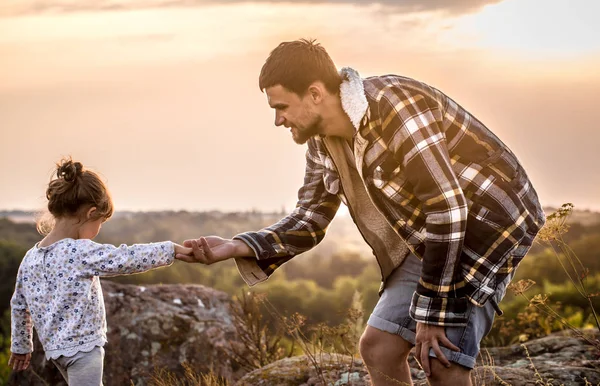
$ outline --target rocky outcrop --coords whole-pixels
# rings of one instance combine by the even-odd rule
[[[108,332],[108,342],[106,346],[104,381],[106,385],[146,385],[157,369],[165,369],[180,375],[184,373],[183,363],[187,363],[195,372],[208,372],[212,369],[214,373],[228,379],[237,379],[242,375],[222,349],[237,338],[231,319],[229,295],[200,285],[161,285],[143,286],[123,285],[103,280],[102,285],[107,314]],[[42,349],[36,338],[36,345],[32,360],[32,369],[20,374],[13,373],[9,385],[67,385],[52,364],[45,361]]]
[[[370,385],[370,378],[361,359],[338,355],[319,355],[313,360],[305,356],[286,358],[244,375],[242,370],[228,356],[225,349],[239,342],[230,311],[232,305],[229,295],[200,285],[164,285],[142,286],[124,285],[102,281],[109,328],[105,361],[104,384],[108,386],[117,385],[149,385],[157,370],[165,369],[183,380],[186,363],[194,373],[207,373],[211,371],[239,386],[351,385],[356,386]],[[600,385],[600,352],[592,345],[567,333],[558,333],[520,345],[485,349],[473,374],[474,385],[532,386],[537,385]],[[36,345],[30,371],[12,375],[8,385],[66,385],[56,368],[45,360],[39,342],[35,339]],[[425,376],[412,356],[410,357],[411,374],[416,385],[426,385]],[[597,331],[589,331],[589,338],[598,340],[600,335]]]
[[[473,385],[511,385],[515,386],[556,385],[600,385],[600,353],[593,345],[564,333],[558,333],[546,337],[528,342],[524,345],[485,349],[482,353],[479,363],[473,373]],[[305,356],[284,359],[247,374],[237,382],[235,386],[307,386],[327,384],[337,386],[345,385],[360,386],[370,386],[370,378],[362,361],[345,356],[325,356],[318,357],[315,363]],[[415,385],[426,385],[425,376],[412,356],[410,356],[411,373]],[[591,339],[598,339],[600,335],[596,332],[590,332]]]
[[[567,332],[563,333],[557,333],[519,345],[505,347],[489,348],[483,354],[485,366],[480,367],[477,371],[478,379],[487,380],[486,384],[502,384],[501,380],[511,385],[522,386],[546,385],[545,381],[550,385],[600,385],[600,351],[592,345],[578,338]],[[600,337],[598,331],[589,330],[585,332],[589,339],[597,341]],[[490,379],[495,379],[495,383],[490,383]]]
[[[298,385],[309,386],[314,386],[327,384],[336,386],[345,385],[352,385],[359,386],[370,385],[369,376],[361,359],[348,356],[323,354],[315,356],[314,361],[306,356],[298,356],[280,360],[248,374],[237,382],[236,386],[294,386]]]

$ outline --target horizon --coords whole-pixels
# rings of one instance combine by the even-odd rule
[[[255,215],[279,216],[288,214],[289,210],[285,208],[278,210],[259,210],[255,208],[250,208],[243,210],[233,210],[229,211],[217,209],[195,210],[187,210],[183,209],[179,210],[168,209],[146,210],[116,210],[111,218],[119,217],[123,215],[129,215],[163,213],[173,213],[177,214],[181,213],[196,214],[232,214]],[[47,211],[14,209],[10,210],[4,209],[0,209],[0,218],[7,218],[12,221],[21,216],[25,216],[30,220],[35,222],[37,217],[47,213]],[[600,210],[596,210],[590,209],[573,207],[573,214],[583,214],[600,215]],[[338,218],[351,219],[350,213],[343,203],[335,216],[334,221]],[[559,206],[544,206],[543,208],[547,216],[561,207]]]
[[[261,214],[275,214],[286,213],[291,209],[281,208],[278,210],[262,210],[255,208],[248,208],[240,210],[205,209],[200,210],[170,209],[166,209],[138,210],[129,210],[127,209],[117,210],[113,213],[143,213],[166,212],[172,212],[179,213],[177,212],[196,213],[209,213],[213,212],[222,213],[246,213],[250,214],[254,213]],[[16,213],[33,214],[46,211],[47,210],[23,209],[12,209],[0,208],[0,214],[11,213]],[[600,214],[600,210],[595,210],[587,208],[580,208],[574,207],[573,212],[591,212]],[[337,215],[341,214],[345,215],[349,213],[346,206],[342,203]],[[561,206],[543,205],[543,210],[558,210]]]
[[[4,70],[0,75],[0,178],[5,182],[0,193],[0,206],[8,208],[45,208],[44,194],[54,163],[68,154],[105,178],[117,211],[247,211],[280,212],[282,208],[293,209],[303,180],[305,146],[296,146],[287,130],[273,126],[274,115],[258,85],[258,74],[268,54],[279,42],[314,37],[326,48],[338,68],[351,65],[364,77],[394,73],[421,80],[443,91],[473,114],[512,149],[524,166],[545,207],[557,207],[572,201],[576,209],[600,211],[600,155],[595,148],[600,136],[595,116],[595,100],[600,94],[600,46],[600,27],[593,18],[600,12],[600,3],[562,0],[460,0],[422,3],[414,0],[365,2],[359,0],[309,1],[294,4],[276,0],[199,0],[170,2],[168,7],[154,0],[113,0],[110,4],[75,0],[8,0],[0,6],[0,52]]]

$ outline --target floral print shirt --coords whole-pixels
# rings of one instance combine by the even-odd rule
[[[100,244],[88,239],[75,239],[65,238],[46,247],[36,245],[27,252],[19,268],[14,293],[11,300],[12,353],[21,354],[33,352],[32,328],[35,327],[47,357],[56,359],[60,355],[70,356],[80,351],[88,351],[96,346],[102,346],[106,341],[106,315],[100,281],[100,277],[104,277],[139,273],[172,264],[174,257],[174,245],[170,241],[156,243],[114,246],[109,244]]]

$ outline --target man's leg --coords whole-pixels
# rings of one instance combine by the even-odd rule
[[[434,358],[430,358],[430,366],[432,374],[427,380],[431,386],[446,386],[450,385],[455,386],[472,386],[470,375],[471,370],[458,364],[452,363],[450,368],[446,368],[440,361]]]
[[[386,281],[385,288],[367,323],[368,325],[360,341],[359,349],[362,357],[368,369],[374,386],[389,385],[412,385],[408,363],[408,356],[414,344],[416,324],[409,315],[409,311],[413,293],[416,289],[421,270],[421,261],[411,253],[402,264],[390,276]]]
[[[410,254],[399,268],[395,270],[386,281],[385,289],[368,321],[368,326],[360,341],[360,351],[375,386],[388,385],[398,385],[400,381],[411,385],[407,361],[408,355],[415,342],[416,323],[409,314],[412,297],[420,277],[422,265],[419,259]],[[477,307],[469,303],[466,317],[467,325],[463,327],[449,327],[445,329],[447,338],[462,351],[456,352],[440,347],[451,364],[449,368],[444,367],[435,357],[434,350],[430,350],[430,364],[433,375],[428,379],[432,386],[445,385],[471,386],[470,370],[474,367],[481,339],[488,333],[492,326],[495,314],[495,310],[490,301],[483,307]],[[508,278],[499,287],[493,299],[497,304],[501,300],[510,279]]]
[[[410,374],[410,369],[408,363],[408,356],[413,345],[399,336],[368,326],[361,338],[359,347],[361,355],[369,372],[373,386],[392,385],[413,385]],[[456,386],[471,386],[470,369],[453,363],[448,369],[435,358],[430,358],[431,364],[432,376],[428,378],[430,385],[435,386],[451,385]]]
[[[397,385],[401,384],[412,385],[410,370],[407,359],[413,345],[397,335],[386,332],[368,325],[360,340],[359,348],[361,356],[370,374],[373,385],[377,386],[384,385]]]
[[[464,327],[446,327],[446,334],[449,340],[461,349],[460,353],[454,352],[442,347],[441,349],[446,357],[451,361],[451,365],[448,369],[436,359],[432,349],[429,354],[432,376],[428,378],[430,385],[435,386],[449,385],[449,384],[460,386],[471,386],[470,372],[475,365],[476,358],[479,354],[481,340],[488,334],[492,327],[496,313],[496,309],[506,293],[506,289],[512,278],[514,272],[498,284],[495,292],[490,299],[483,307],[479,307],[469,304],[467,312],[467,325]]]

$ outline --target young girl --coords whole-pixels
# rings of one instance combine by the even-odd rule
[[[54,221],[51,231],[43,239],[27,252],[19,268],[15,289],[11,302],[12,316],[12,341],[9,365],[16,371],[24,370],[28,367],[33,349],[32,328],[35,327],[45,352],[46,358],[55,364],[69,385],[102,385],[103,361],[107,327],[100,277],[139,273],[172,264],[175,258],[190,254],[192,250],[170,242],[115,246],[108,244],[99,244],[92,241],[99,231],[103,222],[110,218],[113,212],[113,204],[107,188],[96,173],[83,168],[81,163],[66,159],[57,165],[57,178],[50,182],[46,192],[49,211]]]

